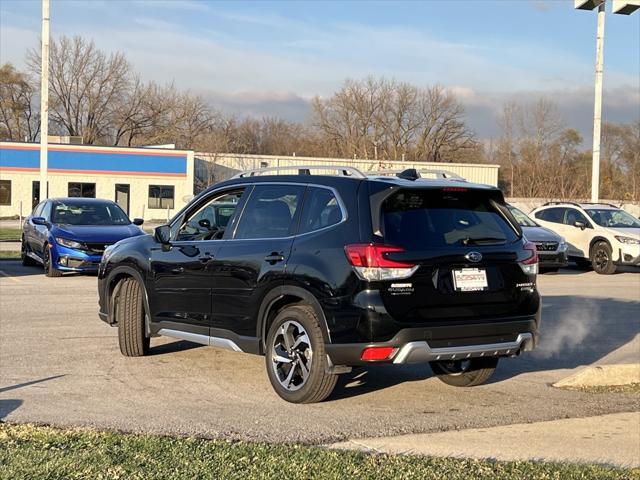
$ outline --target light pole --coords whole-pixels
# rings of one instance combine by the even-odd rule
[[[48,162],[48,98],[49,76],[49,0],[42,0],[42,23],[41,68],[41,93],[40,124],[40,201],[48,198],[48,180],[47,176]]]
[[[603,76],[604,41],[605,27],[605,0],[574,0],[574,6],[576,9],[589,10],[597,9],[596,63],[595,72],[595,87],[593,133],[592,162],[592,172],[591,201],[596,203],[599,199],[599,185],[600,155],[602,108]],[[629,15],[640,7],[640,0],[612,0],[612,9],[614,13]]]

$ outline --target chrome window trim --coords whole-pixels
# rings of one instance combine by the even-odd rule
[[[192,240],[172,241],[171,243],[176,245],[189,244],[197,242],[204,242],[208,241],[217,242],[242,241],[279,240],[284,240],[291,239],[317,233],[318,232],[334,228],[346,222],[348,218],[348,213],[344,203],[337,190],[333,187],[314,183],[292,182],[282,182],[275,181],[271,182],[258,182],[242,183],[231,186],[229,185],[212,191],[209,195],[213,196],[226,190],[231,191],[235,189],[265,185],[293,185],[307,187],[323,188],[331,191],[336,199],[342,215],[341,221],[332,225],[300,234],[290,235],[283,237],[266,237],[247,239],[239,239],[235,238],[236,231],[241,220],[250,197],[246,201],[235,225],[232,237],[227,239],[211,240]],[[172,228],[174,223],[181,217],[186,216],[183,214],[176,218],[169,226]],[[302,208],[305,208],[303,203]]]

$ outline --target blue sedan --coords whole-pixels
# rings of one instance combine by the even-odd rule
[[[44,201],[37,206],[30,216],[26,218],[23,228],[21,254],[23,265],[43,265],[46,275],[50,277],[59,277],[64,272],[96,272],[106,247],[123,239],[145,234],[139,226],[143,224],[143,219],[136,219],[132,222],[119,205],[112,201],[88,198],[58,198]]]

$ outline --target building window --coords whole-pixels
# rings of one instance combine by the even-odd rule
[[[11,205],[11,180],[0,180],[0,205]]]
[[[160,185],[149,185],[149,195],[148,204],[150,209],[174,209],[174,186]]]
[[[68,197],[76,197],[95,198],[96,194],[96,183],[91,183],[69,182],[68,185]]]

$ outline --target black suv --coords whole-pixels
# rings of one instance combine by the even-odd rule
[[[429,363],[435,374],[448,385],[471,386],[484,382],[495,369],[499,358],[515,356],[536,346],[540,319],[540,299],[536,288],[537,258],[535,246],[525,241],[498,188],[455,180],[422,178],[414,169],[391,176],[368,176],[348,167],[334,167],[338,175],[316,174],[314,168],[298,167],[298,175],[285,175],[279,170],[254,171],[214,185],[194,198],[169,224],[156,228],[155,234],[123,240],[106,250],[99,270],[100,318],[118,328],[120,349],[125,356],[146,355],[151,337],[162,335],[232,350],[265,355],[267,373],[276,392],[287,401],[299,403],[321,402],[334,390],[337,374],[349,372],[351,367],[380,363]]]

